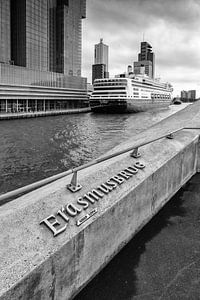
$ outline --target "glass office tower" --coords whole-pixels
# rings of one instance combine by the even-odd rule
[[[1,62],[5,63],[9,63],[10,59],[10,35],[10,1],[5,0],[1,0],[0,3],[0,64]]]
[[[99,43],[95,45],[94,56],[94,63],[92,66],[92,83],[93,83],[95,79],[106,78],[110,77],[109,76],[108,67],[108,55],[109,47],[105,44],[103,43],[103,39],[101,38]]]
[[[155,56],[153,52],[152,51],[152,46],[147,42],[141,42],[141,51],[138,55],[138,61],[136,62],[134,62],[134,73],[136,74],[140,73],[141,66],[142,68],[143,66],[145,70],[145,74],[149,76],[150,78],[154,78],[155,76]]]
[[[43,109],[47,109],[45,101],[49,101],[47,107],[52,107],[56,108],[56,102],[52,105],[53,101],[61,100],[60,106],[64,107],[64,101],[67,101],[65,107],[78,107],[84,105],[87,98],[86,91],[86,79],[81,77],[81,56],[82,34],[82,19],[86,17],[86,0],[1,0],[0,3],[0,105],[0,111],[13,111],[13,102],[18,111],[18,103],[23,100],[26,100],[26,111],[37,109],[37,101],[43,100]]]

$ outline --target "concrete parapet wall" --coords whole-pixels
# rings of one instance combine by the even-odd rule
[[[136,159],[130,156],[130,153],[121,155],[101,164],[79,172],[78,175],[79,183],[84,187],[74,194],[65,188],[70,181],[71,177],[66,177],[21,197],[0,207],[0,300],[21,299],[70,299],[98,272],[106,265],[109,261],[160,209],[196,172],[199,167],[199,136],[197,130],[184,130],[175,134],[174,139],[163,139],[141,148],[141,158]],[[101,188],[104,183],[108,191],[103,193]],[[134,165],[137,173],[133,175]],[[66,220],[60,216],[62,211]],[[88,217],[83,223],[83,216]],[[143,163],[146,168],[140,168]],[[54,225],[55,221],[61,224]],[[89,193],[93,190],[93,196]],[[63,231],[57,235],[59,230]],[[94,193],[94,188],[98,193]],[[52,225],[53,230],[49,230]]]

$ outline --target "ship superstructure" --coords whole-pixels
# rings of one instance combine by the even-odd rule
[[[94,90],[91,96],[90,100],[90,104],[92,111],[97,112],[107,112],[111,113],[118,112],[135,112],[144,111],[150,109],[161,108],[168,107],[172,100],[172,86],[168,83],[162,83],[157,80],[152,79],[145,75],[135,75],[130,77],[126,77],[103,79],[96,79],[94,83]]]

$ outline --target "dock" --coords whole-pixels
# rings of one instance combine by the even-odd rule
[[[0,300],[17,299],[71,299],[113,258],[160,210],[189,179],[200,170],[199,145],[200,123],[199,117],[200,111],[200,102],[191,105],[135,136],[125,144],[118,146],[105,155],[83,167],[73,169],[67,175],[48,182],[36,184],[35,188],[24,189],[25,194],[21,196],[19,191],[12,194],[11,198],[7,195],[0,196],[0,296]]]
[[[29,112],[25,112],[7,113],[0,113],[0,121],[3,120],[21,119],[30,118],[42,117],[53,116],[61,115],[72,114],[82,113],[89,112],[91,111],[90,107],[86,107],[84,108],[69,109],[63,110],[55,110],[43,111]]]

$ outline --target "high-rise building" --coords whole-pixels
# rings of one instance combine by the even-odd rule
[[[11,59],[10,46],[10,1],[2,0],[0,2],[0,64],[1,62],[5,63],[9,63]]]
[[[0,3],[0,105],[0,111],[13,111],[13,107],[23,107],[26,111],[31,110],[56,109],[56,108],[79,107],[87,98],[87,93],[86,78],[81,78],[82,19],[86,17],[86,0],[1,0]]]
[[[152,75],[152,63],[151,61],[147,61],[143,60],[145,61],[134,62],[134,73],[137,74],[143,74],[143,73],[147,75],[151,78],[153,78]]]
[[[189,102],[192,102],[196,100],[196,90],[189,90],[188,93],[188,98]]]
[[[95,47],[94,60],[94,64],[105,64],[106,66],[106,71],[108,71],[108,51],[109,47],[103,43],[103,39],[100,39],[100,43],[96,44]]]
[[[187,91],[183,90],[182,92],[181,90],[181,101],[186,102],[194,102],[196,99],[196,90],[191,90]]]
[[[93,78],[92,83],[93,83],[95,79],[106,78],[107,78],[109,77],[105,75],[107,74],[106,71],[106,65],[104,64],[96,64],[92,66],[92,80]]]
[[[147,42],[141,42],[141,47],[140,52],[138,55],[138,61],[136,62],[134,62],[134,72],[135,74],[139,74],[140,72],[140,67],[144,67],[145,71],[145,74],[152,78],[156,77],[155,76],[155,56],[153,52],[152,51],[152,46]]]
[[[94,64],[92,67],[92,81],[93,83],[95,79],[105,78],[107,78],[109,77],[108,68],[108,53],[109,47],[103,43],[103,39],[100,39],[100,43],[99,43],[95,45],[94,54]]]
[[[184,90],[182,90],[181,93],[181,99],[183,102],[187,102],[188,98],[188,92]]]

